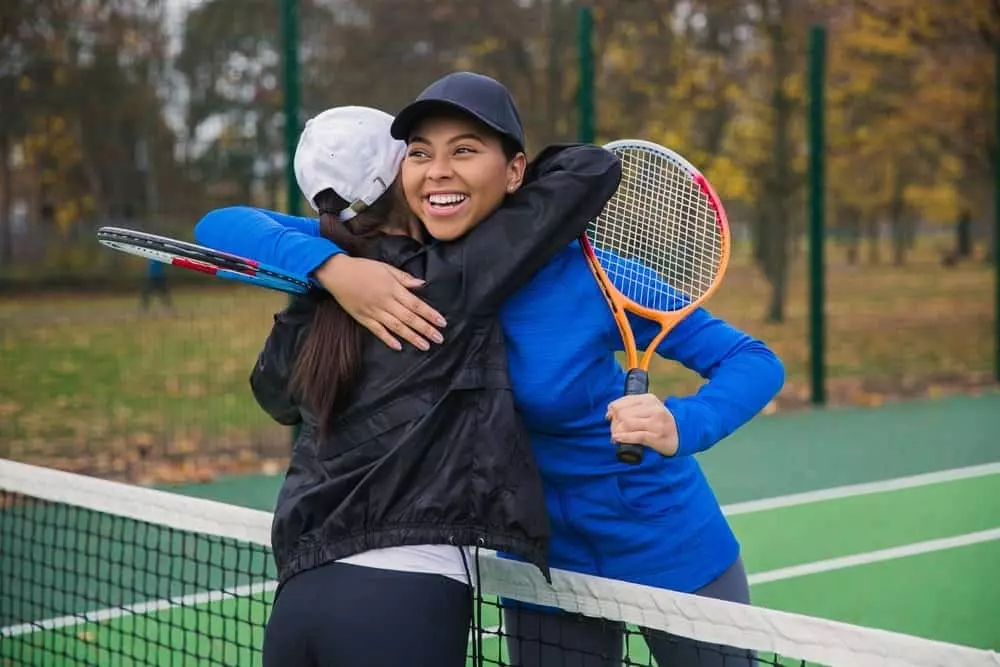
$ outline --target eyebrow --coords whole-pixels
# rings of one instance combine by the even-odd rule
[[[468,132],[456,136],[449,139],[447,143],[454,143],[463,140],[472,139],[484,144],[485,142],[481,136],[472,132]],[[431,142],[424,137],[417,135],[410,138],[410,143],[421,143],[430,144]]]

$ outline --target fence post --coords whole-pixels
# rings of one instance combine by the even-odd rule
[[[298,59],[299,44],[298,33],[299,23],[297,0],[281,0],[281,18],[284,74],[283,89],[285,132],[286,165],[285,174],[286,180],[287,212],[292,215],[300,215],[300,198],[294,170],[293,159],[299,136],[299,117],[300,95],[299,64]]]
[[[810,36],[809,81],[809,261],[810,289],[809,293],[811,402],[815,405],[823,405],[826,400],[825,373],[826,369],[825,274],[825,128],[824,124],[826,33],[822,26],[813,26]]]
[[[993,233],[992,237],[993,241],[992,256],[995,275],[995,301],[994,305],[995,329],[995,380],[1000,383],[1000,42],[995,46],[994,121],[994,149],[993,172],[994,182]]]
[[[284,133],[286,158],[285,172],[286,190],[286,209],[289,215],[300,215],[300,195],[294,168],[294,158],[299,136],[300,90],[299,67],[299,21],[297,0],[280,0],[283,60],[283,92],[285,131]],[[291,442],[293,446],[301,428],[297,425],[292,428]]]
[[[578,12],[578,28],[577,32],[578,42],[579,79],[578,94],[578,112],[579,124],[578,131],[579,141],[585,143],[593,143],[595,139],[594,78],[593,48],[592,43],[593,20],[592,9],[582,4]]]

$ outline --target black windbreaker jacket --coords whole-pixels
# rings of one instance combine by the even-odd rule
[[[349,406],[334,418],[329,437],[319,440],[315,416],[286,390],[296,355],[311,322],[316,296],[299,297],[277,317],[250,379],[257,402],[278,422],[302,425],[277,502],[272,529],[272,545],[281,583],[299,572],[370,549],[419,544],[449,544],[482,547],[516,554],[547,572],[548,520],[540,479],[527,434],[514,406],[498,309],[504,300],[532,278],[553,254],[581,234],[617,189],[621,174],[619,159],[604,149],[590,144],[547,147],[529,166],[524,185],[495,212],[458,241],[423,245],[408,237],[386,236],[379,240],[378,258],[427,281],[419,295],[448,319],[444,343],[424,352],[408,346],[398,353],[369,335],[363,347],[362,370]]]

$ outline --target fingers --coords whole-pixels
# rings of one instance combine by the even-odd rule
[[[392,306],[392,310],[379,313],[378,319],[391,333],[408,342],[415,347],[425,352],[430,349],[430,343],[422,336],[405,322],[397,313],[399,313],[406,317],[408,312],[400,309],[396,306]]]
[[[423,286],[425,281],[415,277],[410,274],[395,267],[387,266],[393,276],[404,286],[411,289]]]
[[[397,339],[393,337],[385,327],[377,321],[369,319],[359,320],[359,323],[367,329],[381,341],[390,348],[398,351],[402,350],[402,345]]]
[[[389,331],[422,351],[429,351],[431,342],[439,344],[445,340],[439,330],[405,305],[397,301],[391,304],[388,309],[372,315]],[[433,309],[428,309],[433,313]]]
[[[623,439],[630,433],[643,432],[648,435],[657,434],[658,430],[654,419],[650,417],[635,417],[622,419],[617,418],[612,421],[611,428],[611,433],[612,439],[618,442],[631,442]]]
[[[641,430],[629,430],[618,432],[612,432],[612,441],[619,444],[633,444],[646,446],[650,446],[660,438],[658,434],[649,431]]]
[[[657,397],[653,394],[643,394],[639,395],[630,395],[617,399],[609,404],[606,414],[606,419],[610,420],[617,417],[630,414],[654,414],[664,409],[663,405]]]
[[[424,285],[425,281],[416,278],[407,273],[393,267],[388,267],[394,276],[405,289],[397,290],[394,295],[399,302],[418,317],[439,327],[447,326],[447,320],[439,313],[409,291]]]
[[[666,456],[673,456],[678,450],[678,434],[673,416],[664,404],[653,394],[625,396],[609,404],[606,417],[611,422],[610,427],[612,440],[618,443],[638,444],[649,447]]]
[[[397,351],[402,351],[402,343],[391,334],[395,334],[420,350],[426,351],[430,349],[430,344],[393,314],[386,311],[377,314],[378,319],[370,318],[358,319],[359,323],[367,329],[381,341],[389,347]]]
[[[413,318],[437,327],[443,327],[447,325],[447,321],[441,314],[408,290],[400,288],[394,295],[396,300]]]

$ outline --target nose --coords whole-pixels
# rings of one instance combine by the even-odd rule
[[[428,169],[427,174],[428,178],[435,181],[444,180],[451,178],[454,172],[452,166],[451,161],[448,155],[439,155],[434,157]]]

